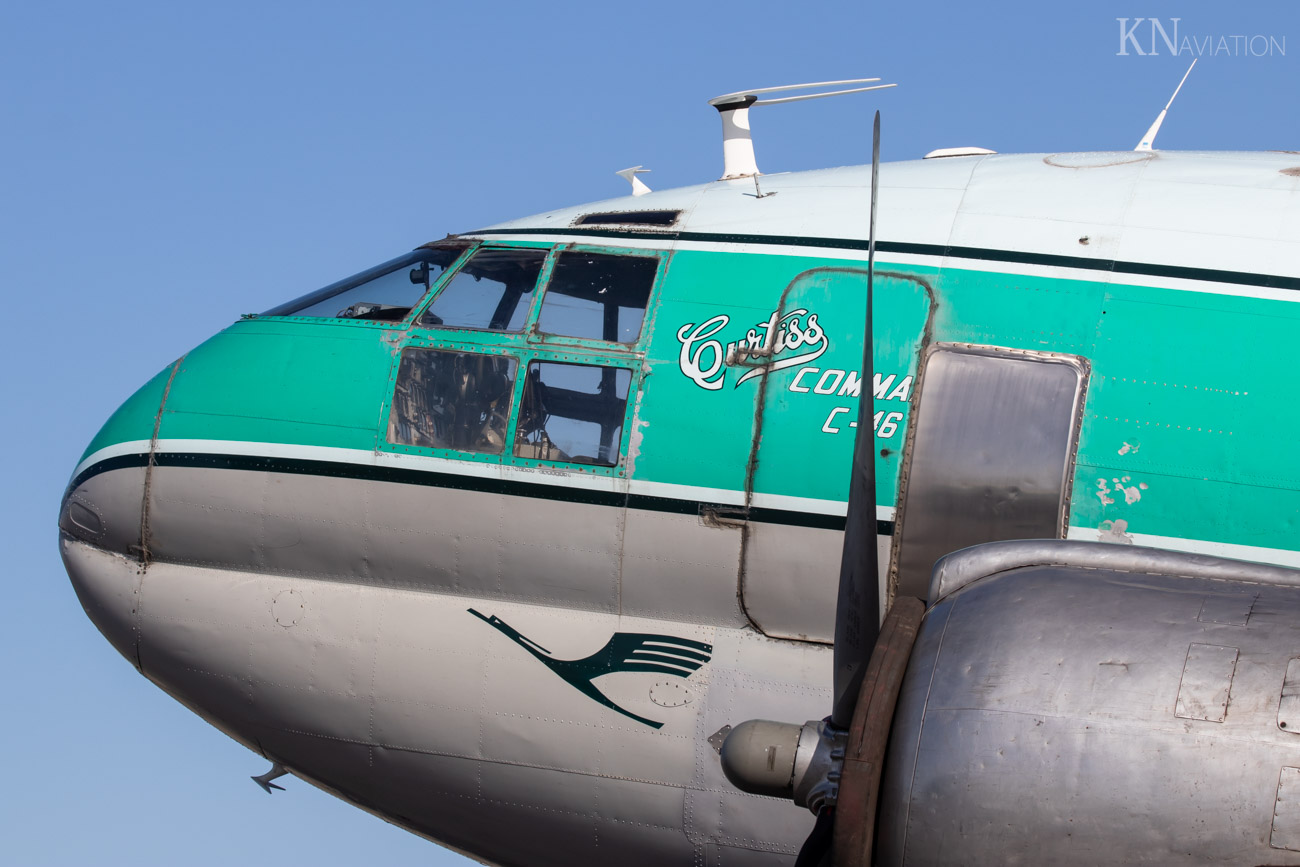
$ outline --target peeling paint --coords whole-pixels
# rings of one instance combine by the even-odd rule
[[[644,436],[644,429],[650,425],[648,421],[637,418],[633,424],[629,439],[626,461],[627,472],[629,476],[633,473],[636,461],[639,456]]]
[[[1125,441],[1117,453],[1122,456],[1130,453],[1137,454],[1140,448],[1140,444],[1136,443],[1130,443]]]
[[[1136,504],[1141,498],[1141,491],[1148,490],[1148,485],[1141,482],[1129,485],[1132,477],[1126,475],[1112,478],[1108,481],[1103,478],[1097,480],[1097,489],[1096,494],[1104,505],[1113,505],[1115,501],[1111,494],[1122,494],[1127,505]],[[1113,484],[1113,489],[1109,486]]]
[[[1134,544],[1133,538],[1127,533],[1128,521],[1121,519],[1103,521],[1099,527],[1100,534],[1098,541],[1116,544],[1123,544],[1130,545]]]

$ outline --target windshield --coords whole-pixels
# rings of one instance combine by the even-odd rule
[[[428,291],[432,285],[465,251],[464,245],[419,249],[266,311],[263,316],[287,316],[356,319],[376,321],[401,321]]]

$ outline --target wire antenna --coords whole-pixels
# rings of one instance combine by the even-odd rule
[[[1190,74],[1198,58],[1193,60],[1165,107],[1161,111],[1153,123],[1134,150],[1141,152],[1147,152],[1152,150],[1152,146],[1170,107]]]
[[[755,89],[725,94],[708,101],[719,111],[723,124],[724,169],[723,180],[761,175],[756,163],[749,119],[749,108],[758,106],[781,104],[896,87],[896,84],[873,84],[881,78],[856,79],[820,82]],[[859,84],[869,85],[824,92],[760,99],[760,95]]]

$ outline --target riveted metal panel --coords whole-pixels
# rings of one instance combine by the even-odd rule
[[[1278,795],[1280,767],[1297,766],[1295,738],[1277,726],[1279,688],[1289,659],[1300,645],[1300,585],[1279,570],[1276,581],[1257,566],[1174,552],[1143,552],[1135,547],[1059,542],[1054,557],[1046,541],[1003,543],[1000,565],[978,548],[949,559],[950,572],[967,557],[988,563],[985,575],[938,597],[923,621],[893,722],[882,790],[875,863],[882,866],[960,863],[966,865],[1044,864],[1089,867],[1099,864],[1300,864],[1300,848],[1287,853],[1269,845],[1277,800],[1280,830],[1291,828],[1286,801],[1300,798],[1300,786],[1287,779]],[[1207,596],[1239,591],[1259,598],[1245,627],[1201,621],[1198,615]],[[1222,723],[1173,712],[1181,687],[1185,707],[1196,679],[1216,714],[1227,704]],[[1085,546],[1103,556],[1074,558]],[[1022,557],[1007,556],[1013,546],[1027,548]]]
[[[1270,844],[1273,848],[1300,851],[1300,768],[1290,767],[1283,767],[1280,772],[1270,839]]]
[[[1016,539],[1063,537],[1079,420],[1089,368],[1086,361],[1073,356],[938,343],[927,352],[908,448],[907,466],[902,479],[891,583],[896,594],[926,598],[933,564],[948,553],[980,543]]]
[[[1300,734],[1300,659],[1293,658],[1289,662],[1286,670],[1279,703],[1277,718],[1278,729]]]
[[[1176,701],[1175,716],[1180,718],[1203,720],[1221,723],[1225,719],[1231,686],[1238,658],[1238,648],[1193,643],[1189,646]]]
[[[1246,626],[1257,595],[1253,593],[1243,593],[1217,594],[1206,596],[1197,619],[1202,622],[1239,626]]]

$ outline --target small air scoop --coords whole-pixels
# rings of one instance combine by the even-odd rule
[[[933,150],[924,155],[923,159],[930,159],[967,156],[996,154],[996,151],[984,148],[976,147],[954,147],[952,148],[942,148]]]
[[[720,113],[723,127],[724,169],[722,180],[750,177],[760,174],[755,158],[748,114],[751,107],[785,103],[895,87],[897,84],[883,84],[760,100],[758,95],[796,90],[878,82],[879,78],[859,79],[821,82],[764,88],[725,94],[708,101]]]

